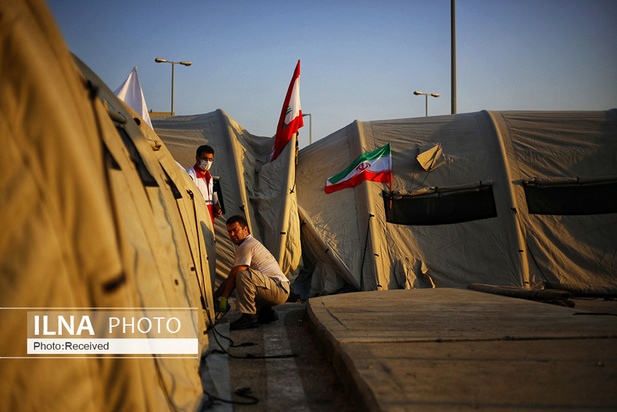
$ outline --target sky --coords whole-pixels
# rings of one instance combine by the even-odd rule
[[[174,65],[174,110],[177,115],[201,114],[221,109],[253,135],[274,136],[285,95],[298,59],[301,63],[301,103],[303,114],[311,114],[312,134],[308,116],[300,133],[301,148],[356,121],[425,117],[427,99],[412,92],[439,93],[439,98],[428,97],[429,116],[451,115],[451,0],[384,0],[380,1],[316,0],[293,1],[265,0],[166,0],[48,0],[48,5],[70,50],[88,65],[113,91],[122,84],[135,65],[149,110],[170,112],[172,65],[155,63],[154,58],[192,62],[191,66]],[[608,110],[617,106],[617,0],[456,0],[457,113],[485,110]]]

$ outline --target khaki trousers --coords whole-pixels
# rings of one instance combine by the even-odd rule
[[[236,292],[237,310],[243,313],[256,315],[258,308],[266,306],[274,306],[282,304],[289,298],[289,282],[281,282],[267,276],[256,270],[250,268],[245,270],[238,272],[236,276]]]

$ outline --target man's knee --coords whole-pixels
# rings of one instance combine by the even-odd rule
[[[247,269],[238,272],[236,276],[236,288],[243,291],[254,290],[258,285],[255,279],[251,270]]]
[[[247,268],[246,270],[242,270],[237,273],[236,278],[236,284],[240,283],[244,285],[249,284],[247,283],[252,283],[252,278],[251,273]]]

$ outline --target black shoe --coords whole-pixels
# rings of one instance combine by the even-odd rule
[[[272,323],[278,320],[279,319],[278,315],[274,309],[270,306],[261,307],[258,311],[257,317],[258,323],[263,324]]]
[[[230,324],[230,330],[239,330],[251,328],[258,326],[257,316],[252,314],[247,314],[243,313],[240,318]]]

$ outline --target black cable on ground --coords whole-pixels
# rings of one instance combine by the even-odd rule
[[[202,406],[201,411],[209,409],[213,406],[216,401],[224,403],[232,404],[237,405],[253,405],[259,403],[259,399],[251,395],[251,389],[247,387],[238,389],[234,392],[237,396],[248,399],[250,400],[246,402],[237,401],[220,398],[211,394],[204,390],[204,394],[209,398]]]
[[[236,405],[251,405],[259,403],[259,399],[254,396],[250,395],[251,389],[247,387],[238,389],[234,392],[239,396],[251,400],[247,402],[237,401],[221,398],[211,394],[202,387],[203,393],[207,396],[207,400],[201,405],[200,410],[201,411],[209,409],[213,406],[215,401]],[[231,339],[221,334],[215,327],[226,314],[224,312],[220,318],[217,313],[214,323],[211,319],[209,311],[206,311],[209,321],[211,325],[210,329],[214,331],[213,335],[219,347],[223,348],[216,335],[218,334],[222,337],[228,339],[233,347],[236,347]],[[201,362],[211,353],[215,353],[216,349],[208,352],[202,357]],[[246,344],[236,345],[238,346],[245,346],[254,345],[254,343],[250,343]],[[227,351],[222,350],[221,353],[226,353],[231,356]]]
[[[213,331],[212,335],[221,349],[216,349],[209,351],[202,357],[201,362],[210,354],[214,353],[223,354],[227,354],[229,357],[237,359],[275,359],[297,357],[298,354],[263,356],[257,356],[249,354],[245,356],[236,356],[224,349],[217,337],[218,335],[226,339],[230,342],[230,347],[236,347],[253,346],[257,344],[251,342],[247,342],[237,345],[235,345],[230,337],[224,335],[216,329],[216,327],[226,314],[228,312],[223,313],[220,317],[217,314],[213,323],[208,310],[206,312],[211,325],[210,330]],[[250,400],[246,402],[220,398],[211,394],[202,388],[203,392],[208,398],[202,405],[200,410],[206,410],[212,407],[216,401],[236,405],[253,405],[259,403],[259,399],[251,394],[251,389],[247,387],[237,389],[234,393],[238,396]]]
[[[222,318],[217,318],[217,321],[213,325],[211,329],[215,332],[212,335],[219,346],[221,350],[215,349],[206,354],[204,357],[208,355],[209,353],[226,354],[232,358],[237,359],[277,359],[297,357],[299,355],[294,353],[288,354],[272,355],[264,356],[260,356],[249,354],[242,356],[233,355],[228,350],[224,349],[217,337],[217,334],[226,339],[230,341],[230,347],[236,347],[253,346],[257,344],[250,342],[246,342],[238,345],[234,345],[233,340],[217,331],[215,326],[217,325]]]

